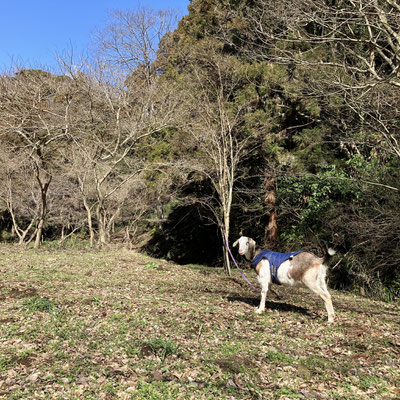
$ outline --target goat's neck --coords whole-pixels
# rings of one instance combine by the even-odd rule
[[[249,252],[245,253],[245,257],[247,261],[251,262],[257,254],[259,254],[261,250],[258,246],[251,246],[248,251]]]

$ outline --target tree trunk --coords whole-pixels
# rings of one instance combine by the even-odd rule
[[[48,180],[43,184],[40,178],[39,169],[37,169],[37,175],[36,177],[40,187],[41,195],[41,209],[37,229],[34,247],[37,250],[40,246],[41,242],[43,233],[43,229],[47,211],[47,193],[52,179],[52,175],[48,175]]]
[[[12,230],[13,238],[16,234],[18,237],[18,245],[22,246],[23,244],[24,246],[25,239],[28,234],[34,223],[34,216],[25,230],[20,227],[19,226],[17,222],[16,216],[14,211],[12,195],[11,190],[9,190],[9,197],[6,202],[7,206],[7,208],[11,216],[12,220]]]
[[[92,212],[90,207],[89,206],[86,198],[83,191],[82,191],[83,203],[87,213],[87,217],[88,227],[90,237],[89,242],[90,248],[92,248],[94,244],[94,233],[92,221]]]
[[[225,273],[229,276],[231,276],[231,268],[230,264],[229,253],[226,247],[226,245],[224,245],[224,267]]]
[[[10,206],[9,211],[11,215],[13,224],[12,227],[13,232],[15,237],[15,233],[18,237],[18,245],[23,246],[25,241],[26,236],[28,235],[29,231],[33,225],[34,220],[32,219],[30,223],[26,229],[24,230],[18,226],[14,212],[12,208]]]
[[[96,207],[96,216],[98,224],[99,235],[98,240],[100,247],[107,245],[108,245],[108,236],[109,231],[107,229],[106,218],[102,210],[102,208],[100,204]]]
[[[25,241],[25,236],[26,238],[27,233],[23,233],[25,234],[19,235],[18,245],[20,246],[23,246]]]
[[[43,233],[44,219],[45,218],[41,217],[38,225],[36,235],[34,247],[36,249],[40,248],[41,241]]]
[[[90,238],[89,241],[90,248],[93,248],[94,244],[94,232],[92,224],[92,221],[91,212],[89,208],[88,213],[88,226]]]
[[[130,231],[128,226],[126,226],[125,229],[125,233],[124,240],[126,249],[130,249],[131,248],[131,244]]]
[[[224,268],[225,273],[229,276],[231,276],[231,270],[229,254],[227,247],[227,241],[229,244],[229,222],[227,227],[221,227],[221,232],[223,244],[222,249],[223,252]]]
[[[276,187],[274,178],[266,174],[265,181],[265,193],[264,202],[266,210],[269,212],[269,216],[267,225],[265,229],[265,233],[264,240],[265,247],[274,250],[276,248],[278,241],[277,213],[276,206]]]
[[[101,222],[99,225],[99,244],[101,247],[104,246],[108,244],[107,237],[107,233],[105,229],[105,228]]]

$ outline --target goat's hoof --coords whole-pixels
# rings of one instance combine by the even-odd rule
[[[257,308],[255,311],[256,314],[260,314],[265,310]]]

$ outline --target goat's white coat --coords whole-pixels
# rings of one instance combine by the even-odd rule
[[[328,322],[331,323],[334,321],[334,310],[331,299],[331,296],[328,291],[326,283],[326,277],[327,267],[323,264],[323,260],[313,255],[315,263],[309,265],[303,274],[300,280],[293,279],[290,273],[295,272],[292,259],[289,259],[282,263],[278,270],[277,276],[280,283],[286,286],[306,286],[313,292],[321,297],[324,302],[328,315]],[[256,309],[256,313],[262,313],[265,309],[266,296],[269,288],[272,282],[271,278],[270,265],[268,259],[263,259],[259,264],[257,268],[257,278],[261,286],[261,298],[259,307]],[[233,244],[234,248],[239,243],[239,254],[244,255],[247,260],[251,261],[255,254],[250,255],[256,245],[255,241],[250,238],[242,236]],[[298,257],[297,255],[292,258]],[[332,255],[331,251],[329,254]]]

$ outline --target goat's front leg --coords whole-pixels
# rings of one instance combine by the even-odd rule
[[[261,314],[265,309],[266,298],[270,283],[270,281],[269,264],[264,259],[263,264],[259,270],[258,276],[258,280],[261,286],[261,297],[259,306],[256,310],[256,314]]]
[[[266,297],[268,289],[264,290],[265,289],[262,289],[261,294],[261,298],[259,306],[256,310],[255,312],[258,314],[261,314],[265,309]]]

